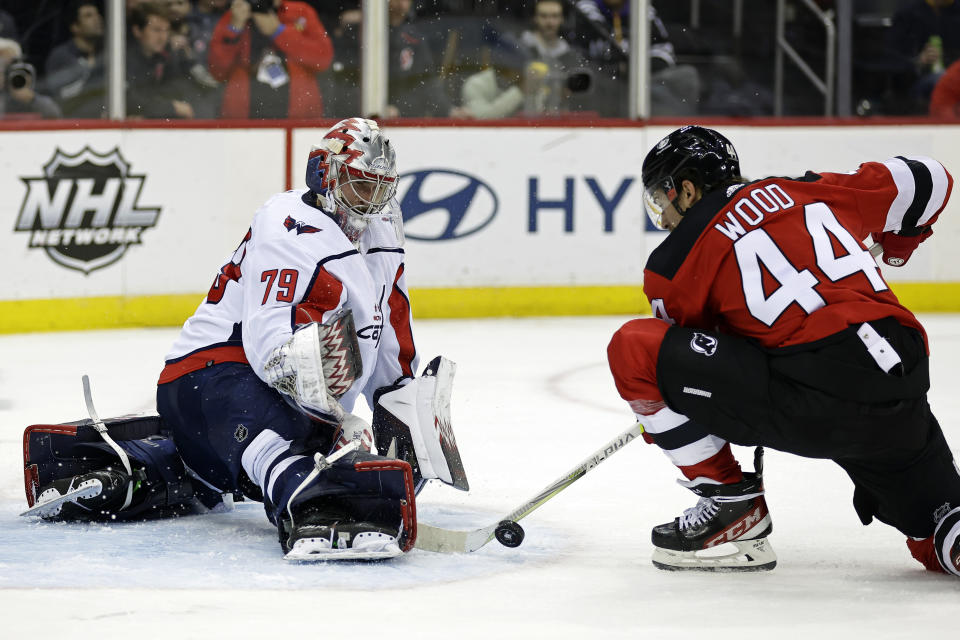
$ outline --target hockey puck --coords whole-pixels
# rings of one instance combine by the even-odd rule
[[[518,523],[509,520],[505,520],[500,522],[495,530],[495,537],[501,544],[507,547],[514,548],[520,545],[524,539],[525,533],[523,529]]]

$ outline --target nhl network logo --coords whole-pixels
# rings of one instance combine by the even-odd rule
[[[154,226],[160,214],[159,207],[139,208],[138,201],[145,177],[131,173],[129,164],[116,148],[105,154],[100,154],[85,146],[78,154],[70,155],[57,148],[52,158],[44,167],[42,176],[21,178],[28,188],[14,230],[29,234],[29,249],[43,249],[51,259],[65,267],[88,273],[112,264],[121,258],[129,245],[140,244],[142,232]]]

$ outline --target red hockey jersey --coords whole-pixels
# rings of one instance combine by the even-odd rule
[[[863,242],[871,232],[911,230],[934,223],[948,200],[953,179],[938,161],[921,157],[897,157],[884,162],[867,162],[851,174],[809,173],[798,179],[773,177],[710,192],[685,213],[681,222],[651,255],[645,269],[644,289],[656,316],[681,326],[705,328],[754,339],[770,348],[813,342],[853,325],[891,316],[905,325],[922,329],[915,316],[898,302]]]

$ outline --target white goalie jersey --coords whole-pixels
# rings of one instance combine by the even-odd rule
[[[306,190],[295,190],[274,195],[257,212],[244,239],[217,276],[205,300],[185,323],[167,358],[159,383],[169,382],[185,374],[219,362],[247,362],[262,380],[265,361],[274,350],[289,340],[297,325],[315,321],[323,322],[343,307],[352,310],[362,361],[362,374],[340,400],[345,411],[351,411],[358,395],[363,392],[371,409],[374,390],[415,374],[419,362],[412,335],[412,319],[404,272],[404,255],[402,234],[392,220],[399,219],[399,205],[395,199],[365,229],[357,249],[345,236],[335,221],[311,203],[312,193]]]

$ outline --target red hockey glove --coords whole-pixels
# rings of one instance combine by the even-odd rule
[[[903,235],[893,232],[885,232],[879,233],[875,232],[871,234],[873,241],[879,243],[883,249],[882,261],[889,266],[898,267],[903,266],[908,261],[912,254],[922,242],[932,235],[934,231],[929,227],[921,227],[922,231],[916,235]]]

